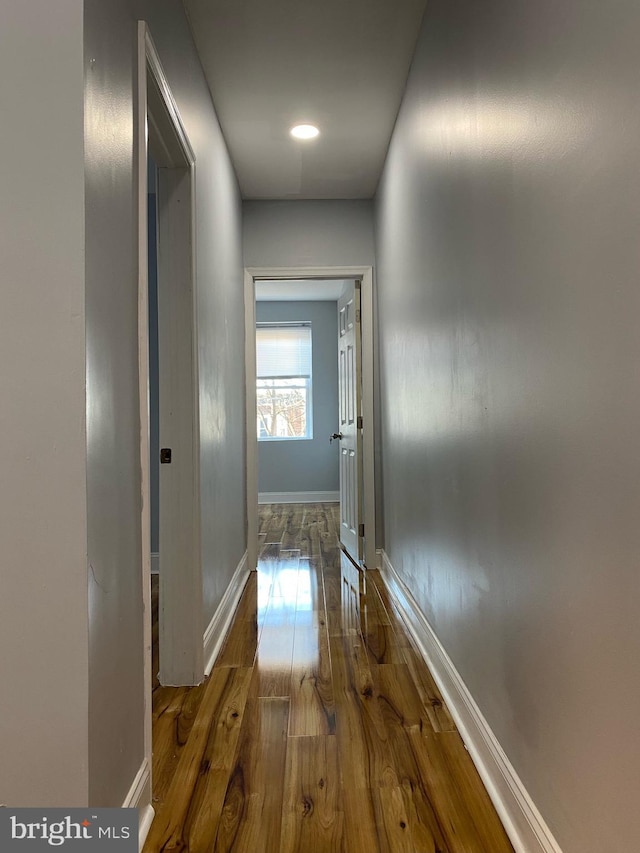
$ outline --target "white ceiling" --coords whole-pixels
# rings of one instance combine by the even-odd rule
[[[375,191],[403,92],[426,0],[183,0],[244,198],[248,199],[371,198]],[[318,139],[300,143],[289,136],[289,130],[296,123],[314,123],[322,130]]]
[[[256,301],[337,301],[342,293],[347,280],[291,280],[259,280],[255,282]]]

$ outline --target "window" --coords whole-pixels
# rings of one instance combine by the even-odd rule
[[[312,439],[311,393],[311,323],[274,324],[258,323],[256,329],[257,400],[257,435],[259,440]]]

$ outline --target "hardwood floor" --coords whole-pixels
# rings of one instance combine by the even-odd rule
[[[199,688],[155,688],[153,695],[153,782],[156,816],[144,849],[146,853],[163,851],[265,853],[514,853],[512,848],[426,665],[414,648],[376,570],[361,574],[339,550],[337,504],[261,506],[259,568],[249,579],[232,626],[211,676]]]

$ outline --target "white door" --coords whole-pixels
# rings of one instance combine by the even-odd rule
[[[361,493],[362,471],[361,388],[360,294],[360,281],[348,284],[338,304],[339,398],[339,428],[333,437],[339,441],[340,451],[340,540],[346,551],[357,563],[361,563],[363,530],[362,523],[362,497]]]

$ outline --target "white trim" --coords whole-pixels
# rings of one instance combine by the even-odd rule
[[[383,549],[382,554],[383,576],[390,593],[403,614],[410,632],[436,680],[460,733],[517,853],[562,853],[552,834],[451,660],[411,593],[399,576]]]
[[[140,853],[142,853],[150,828],[155,816],[155,811],[152,805],[149,804],[139,809],[139,832],[138,841]]]
[[[245,269],[244,278],[245,322],[245,371],[246,423],[246,480],[248,568],[254,571],[257,567],[258,543],[258,445],[256,432],[257,412],[256,385],[256,334],[255,284],[253,274],[249,269]]]
[[[151,804],[151,783],[150,762],[145,757],[136,775],[129,791],[122,804],[122,808],[135,808],[139,810],[139,850],[142,850],[151,824],[156,813]]]
[[[159,574],[160,570],[160,557],[159,553],[155,552],[151,552],[150,559],[151,557],[151,574]]]
[[[203,639],[205,667],[205,675],[208,676],[213,668],[215,662],[231,624],[250,573],[248,566],[248,553],[246,550],[238,565],[222,599],[205,632]]]
[[[262,492],[258,494],[258,504],[263,504],[314,503],[339,502],[340,495],[339,491],[311,491],[309,492]]]
[[[246,392],[246,441],[247,533],[249,568],[254,569],[257,563],[258,509],[258,470],[257,465],[258,445],[255,427],[256,420],[255,317],[255,278],[317,279],[338,278],[344,279],[355,278],[361,279],[362,345],[362,405],[364,422],[363,443],[363,488],[365,536],[364,564],[370,567],[376,565],[376,533],[374,447],[374,331],[373,268],[369,266],[329,266],[323,267],[245,267],[245,370]]]
[[[171,127],[171,133],[180,146],[184,158],[191,166],[196,162],[195,154],[189,140],[170,86],[148,27],[144,21],[139,21],[139,34],[143,30],[145,49],[145,60],[152,73],[152,79],[158,87]]]
[[[122,804],[122,808],[138,808],[144,805],[143,798],[145,789],[150,782],[150,766],[146,757],[145,757]]]

